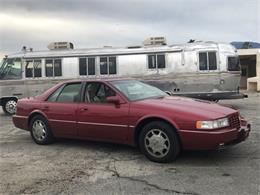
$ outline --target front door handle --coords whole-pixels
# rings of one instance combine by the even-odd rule
[[[87,111],[89,109],[87,108],[81,108],[80,111]]]

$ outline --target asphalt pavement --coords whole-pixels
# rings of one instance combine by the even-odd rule
[[[53,144],[45,146],[36,145],[31,138],[29,132],[15,128],[10,117],[5,115],[1,110],[0,113],[0,194],[135,194],[157,194],[200,195],[207,194],[211,195],[240,194],[256,195],[260,193],[260,93],[249,93],[249,98],[240,100],[230,100],[220,101],[220,104],[230,105],[240,110],[241,114],[252,124],[252,130],[248,139],[244,142],[221,151],[186,151],[181,154],[176,161],[166,164],[160,164],[151,162],[142,155],[137,148],[122,145],[65,139],[61,139]]]

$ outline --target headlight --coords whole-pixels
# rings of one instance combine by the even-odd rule
[[[228,118],[224,118],[220,119],[211,121],[197,121],[196,124],[196,128],[199,129],[216,129],[225,127],[229,126],[229,123]]]

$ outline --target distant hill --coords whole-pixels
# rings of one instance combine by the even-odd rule
[[[260,43],[254,42],[233,42],[229,43],[231,44],[238,49],[243,49],[256,48],[260,48]]]

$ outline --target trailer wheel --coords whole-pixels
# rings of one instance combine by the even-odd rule
[[[16,112],[17,100],[13,99],[8,99],[10,100],[6,100],[2,106],[3,111],[7,114],[10,115],[14,115]]]

